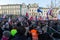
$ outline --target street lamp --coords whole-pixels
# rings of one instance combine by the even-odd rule
[[[20,15],[22,15],[22,5],[20,5]]]

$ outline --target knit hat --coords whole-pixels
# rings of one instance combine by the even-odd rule
[[[12,36],[15,36],[17,32],[17,30],[16,29],[12,29],[10,33],[11,33]]]
[[[3,34],[5,37],[10,37],[10,32],[8,31],[4,31]]]

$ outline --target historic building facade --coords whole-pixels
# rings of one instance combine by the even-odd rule
[[[0,7],[0,14],[2,14],[13,15],[13,14],[16,15],[20,14],[20,6],[22,5],[18,4],[10,4],[8,5],[0,5],[1,9]]]
[[[30,4],[28,5],[28,9],[29,11],[28,12],[30,16],[37,16],[35,15],[39,16],[38,15],[37,9],[39,8],[38,4],[33,3],[35,4]]]
[[[42,16],[45,20],[47,15],[46,15],[48,11],[51,8],[43,8],[38,6],[38,4],[34,3],[34,4],[28,4],[27,6],[25,3],[22,3],[22,4],[8,4],[8,5],[0,5],[0,14],[7,14],[7,15],[25,15],[26,14],[26,11],[29,14],[29,16],[34,16],[35,17],[35,16]],[[55,18],[58,14],[59,11],[58,11],[59,10],[59,8],[53,8],[52,13]],[[42,11],[42,13],[41,12],[38,13],[37,10],[39,8]],[[49,15],[50,18],[52,17]],[[58,12],[57,11],[58,11]]]

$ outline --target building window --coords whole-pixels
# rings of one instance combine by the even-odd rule
[[[53,11],[54,13],[54,10]]]
[[[39,15],[40,15],[40,14],[39,13]]]
[[[30,14],[31,16],[31,13]]]
[[[31,10],[30,11],[31,13]]]
[[[59,13],[60,15],[60,10]]]
[[[32,11],[33,13],[33,10]]]
[[[36,10],[35,9],[35,11],[36,11]]]
[[[57,16],[57,13],[56,14]]]
[[[33,13],[32,14],[33,16]]]
[[[32,15],[32,13],[29,14]]]
[[[45,11],[44,10],[44,12],[45,12]]]

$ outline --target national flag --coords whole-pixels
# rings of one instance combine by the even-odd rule
[[[60,20],[60,14],[58,14],[57,19]]]
[[[2,18],[6,18],[6,15],[3,15]]]
[[[36,20],[35,16],[34,16],[29,17],[33,19],[31,20]]]
[[[40,16],[39,15],[38,20],[42,20],[44,19]]]
[[[47,15],[46,19],[48,20],[49,19],[48,15],[54,16],[52,14],[52,10],[54,9],[50,8],[47,13],[46,15]]]
[[[42,14],[42,12],[39,7],[37,10],[37,12],[41,12]]]
[[[11,18],[9,16],[8,23],[11,24],[12,24]]]
[[[26,11],[26,17],[29,17],[28,13]]]
[[[60,20],[56,17],[54,17],[53,20]]]
[[[49,13],[47,14],[52,16],[52,13],[53,9],[51,8],[50,8],[47,13]]]
[[[33,20],[33,16],[32,15],[29,19],[29,20]]]
[[[9,16],[8,22],[10,23],[11,22],[11,18]]]
[[[24,19],[24,18],[20,16],[21,17],[18,17],[19,22],[20,21],[23,21]]]

